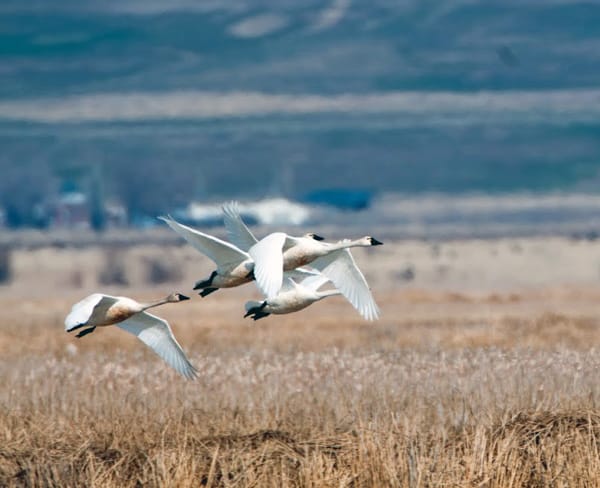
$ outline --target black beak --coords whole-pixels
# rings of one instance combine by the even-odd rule
[[[321,241],[325,240],[324,237],[318,236],[320,235],[313,234],[313,239],[317,241]]]
[[[190,298],[187,296],[180,294],[178,294],[180,302],[181,301],[189,300]]]
[[[245,314],[243,318],[246,318],[255,313],[256,313],[256,308],[251,308],[253,309],[248,310],[246,314]]]
[[[376,245],[383,245],[383,242],[381,242],[375,239],[376,238],[371,238],[371,245],[375,246]]]
[[[201,288],[203,288],[200,283],[202,282],[198,282],[194,285],[193,290],[197,290]]]

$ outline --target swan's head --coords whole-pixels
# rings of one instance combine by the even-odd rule
[[[376,239],[370,236],[365,236],[363,239],[366,244],[366,245],[371,246],[383,245],[383,242],[379,241]]]
[[[323,241],[324,239],[324,238],[316,234],[312,233],[308,233],[303,235],[303,237],[311,239],[318,241]]]
[[[181,294],[179,293],[171,293],[167,298],[168,303],[173,303],[182,301],[189,300],[189,297]]]

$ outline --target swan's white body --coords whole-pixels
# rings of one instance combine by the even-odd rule
[[[378,319],[379,311],[364,277],[354,260],[348,248],[353,247],[368,247],[382,243],[368,236],[353,241],[346,240],[335,243],[326,243],[316,239],[312,233],[301,237],[293,237],[281,232],[273,233],[258,241],[241,219],[236,204],[233,202],[223,207],[225,224],[229,237],[236,245],[247,249],[249,255],[254,261],[254,274],[257,284],[268,300],[276,298],[283,286],[284,272],[300,266],[309,265],[322,273],[359,312],[367,320]]]
[[[114,325],[136,336],[162,358],[166,362],[186,378],[191,379],[196,376],[196,370],[189,361],[173,334],[168,322],[145,311],[149,308],[166,303],[184,300],[188,298],[178,294],[173,294],[160,301],[148,304],[142,304],[128,297],[112,296],[98,293],[94,293],[74,305],[65,320],[65,330],[69,332],[84,327],[88,327],[76,336],[82,337],[93,331],[96,327]]]
[[[217,269],[206,279],[197,282],[194,289],[203,288],[207,291],[200,292],[204,296],[216,289],[234,287],[244,284],[253,280],[252,271],[254,267],[254,263],[249,254],[232,244],[179,223],[168,217],[158,217],[163,221],[191,245],[203,254],[210,258],[217,265]]]
[[[262,302],[252,301],[246,302],[245,307],[247,312],[246,316],[253,316],[255,321],[270,314],[287,314],[301,310],[324,298],[341,294],[340,290],[329,290],[319,291],[318,289],[329,280],[322,275],[315,272],[313,276],[309,276],[298,283],[290,277],[284,278],[283,285],[278,295],[273,298],[268,298]]]

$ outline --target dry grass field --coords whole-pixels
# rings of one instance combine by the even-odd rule
[[[124,487],[145,486],[480,487],[599,487],[600,483],[600,288],[600,243],[536,240],[443,243],[434,245],[414,242],[384,245],[378,253],[355,252],[357,261],[365,269],[382,310],[380,321],[365,323],[344,300],[336,296],[299,313],[252,322],[242,318],[244,301],[257,296],[252,284],[161,308],[159,314],[169,320],[177,337],[201,375],[191,383],[179,377],[140,342],[119,330],[101,329],[79,340],[64,332],[62,323],[70,305],[94,289],[148,300],[174,290],[189,294],[191,282],[209,273],[211,266],[185,247],[160,249],[137,247],[129,250],[77,249],[14,250],[11,257],[11,281],[0,288],[0,486],[57,486]],[[172,264],[173,273],[154,269],[160,258]],[[112,269],[119,259],[122,269]]]

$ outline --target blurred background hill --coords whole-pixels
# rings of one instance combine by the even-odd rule
[[[450,199],[475,194],[506,199],[509,195],[592,195],[574,210],[588,229],[600,213],[596,198],[600,176],[600,2],[571,0],[403,1],[194,1],[5,1],[0,6],[0,220],[10,227],[59,225],[79,222],[99,228],[115,223],[145,225],[158,214],[188,208],[190,203],[280,196],[305,203],[322,204],[315,195],[334,195],[334,203],[350,204],[364,211],[376,198],[429,199],[436,195],[443,208]],[[556,213],[541,204],[543,215],[565,215],[559,200]],[[77,217],[78,201],[85,203],[84,217]],[[539,215],[535,213],[524,220],[537,224]]]

